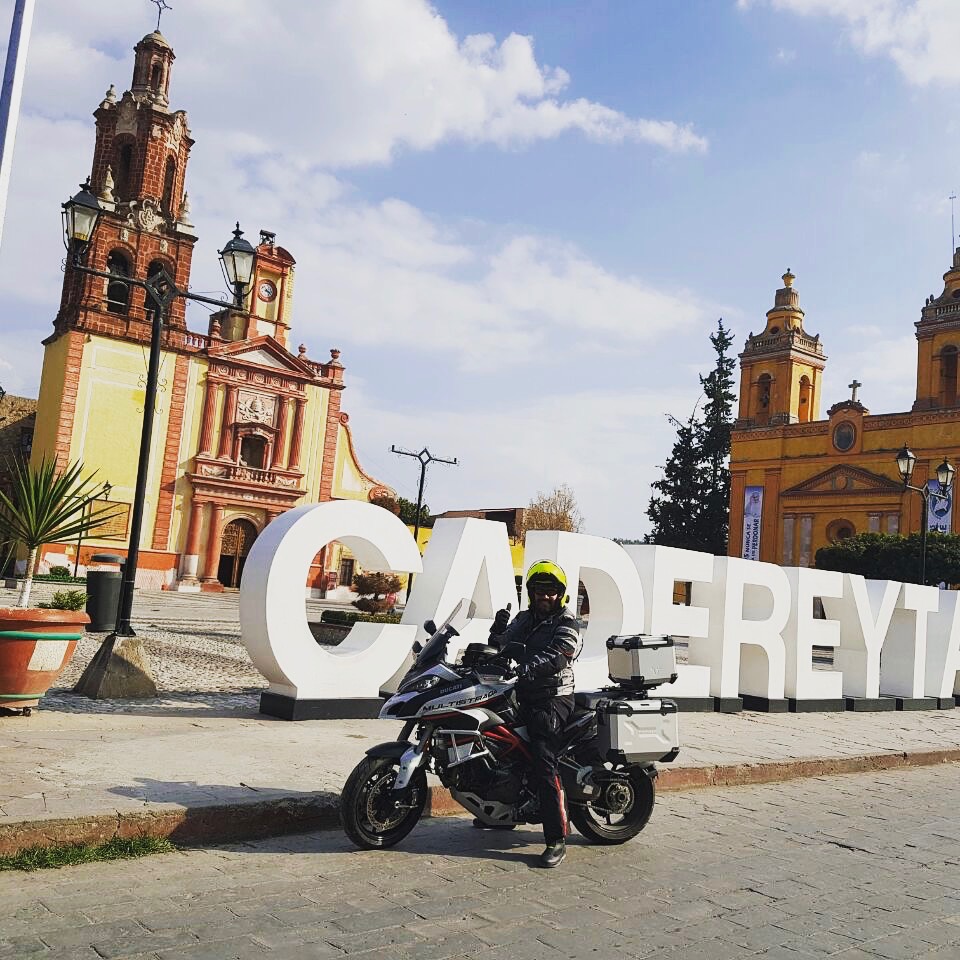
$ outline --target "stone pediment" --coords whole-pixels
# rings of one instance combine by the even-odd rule
[[[315,377],[315,371],[299,357],[293,355],[271,336],[263,336],[248,340],[225,343],[210,352],[211,357],[245,365],[250,365],[302,376]]]
[[[902,493],[903,488],[902,483],[862,468],[850,465],[839,465],[831,468],[781,492],[781,498],[791,497],[837,495],[855,495],[885,493]]]

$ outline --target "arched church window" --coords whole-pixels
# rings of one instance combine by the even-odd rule
[[[169,273],[171,272],[165,263],[159,260],[151,261],[147,269],[147,279],[155,278],[162,270],[166,269]],[[152,322],[156,306],[155,302],[149,293],[145,291],[145,299],[144,303],[147,320]]]
[[[116,158],[115,197],[119,200],[129,199],[132,188],[131,184],[133,163],[133,145],[126,142],[119,147]]]
[[[131,276],[131,270],[129,261],[123,253],[115,250],[110,253],[107,260],[107,270],[111,275],[111,279],[107,281],[107,311],[119,315],[126,315],[129,307],[130,285],[125,280]]]
[[[159,92],[161,89],[163,73],[163,68],[161,62],[157,62],[152,65],[150,86],[154,91]]]
[[[852,522],[846,519],[836,519],[829,524],[827,528],[827,538],[832,544],[849,538],[855,535],[856,531]]]
[[[166,162],[162,200],[162,210],[169,216],[174,216],[173,201],[174,187],[176,172],[176,164],[173,158],[169,157]]]
[[[241,438],[240,453],[240,461],[241,465],[257,469],[264,469],[266,456],[266,440],[262,436],[248,435]]]
[[[771,387],[772,381],[769,374],[762,374],[758,381],[758,405],[761,411],[768,411],[771,399]]]
[[[958,349],[954,346],[945,346],[941,352],[942,402],[944,406],[954,406],[957,402]]]
[[[809,422],[812,416],[811,412],[812,404],[812,386],[809,378],[805,375],[800,378],[799,391],[798,418],[799,422]]]

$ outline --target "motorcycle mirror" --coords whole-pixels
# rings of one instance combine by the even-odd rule
[[[422,651],[423,647],[418,641],[414,641],[412,645],[412,650],[414,654],[418,654]]]
[[[431,619],[429,619],[424,622],[424,629],[431,635],[437,633],[437,628],[435,622]]]

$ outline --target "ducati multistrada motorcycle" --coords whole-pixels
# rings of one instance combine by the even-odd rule
[[[380,718],[405,721],[399,740],[372,747],[347,780],[341,796],[341,818],[347,836],[362,849],[383,849],[397,844],[413,829],[423,812],[427,798],[427,772],[433,773],[467,811],[490,828],[510,829],[521,823],[540,824],[541,818],[526,727],[519,725],[514,672],[497,648],[483,643],[469,643],[456,664],[446,662],[448,645],[473,614],[474,604],[463,600],[439,629],[429,620],[424,626],[431,635],[424,645],[413,644],[414,662],[379,713]],[[654,807],[656,768],[652,762],[618,763],[600,755],[598,741],[598,708],[610,709],[611,692],[576,694],[576,709],[566,725],[557,754],[571,822],[584,837],[596,844],[621,844],[637,835],[646,826]]]

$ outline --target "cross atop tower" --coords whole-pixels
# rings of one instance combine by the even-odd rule
[[[164,0],[149,0],[149,2],[154,3],[158,9],[158,16],[156,29],[158,33],[160,29],[160,21],[164,10],[172,10],[173,8]]]
[[[857,402],[857,391],[863,384],[855,379],[848,386],[852,391],[851,401]]]

